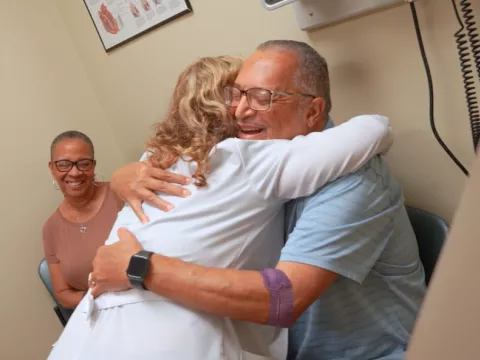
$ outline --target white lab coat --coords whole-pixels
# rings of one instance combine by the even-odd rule
[[[290,199],[309,195],[327,183],[358,169],[375,155],[385,152],[391,146],[392,140],[388,118],[367,115],[357,117],[337,127],[321,132],[297,137],[291,141],[283,140],[250,141],[231,139],[220,142],[211,154],[211,174],[207,176],[208,186],[200,188],[189,186],[192,195],[186,198],[160,195],[175,205],[175,209],[166,213],[144,203],[143,208],[150,221],[142,225],[128,205],[121,211],[106,244],[116,243],[118,227],[125,227],[132,231],[145,249],[196,264],[224,268],[259,270],[276,265],[284,242],[283,225],[283,204]],[[236,321],[184,307],[149,291],[130,290],[123,292],[104,294],[94,301],[88,295],[80,303],[50,355],[48,360],[210,360],[285,359],[287,348],[287,330],[274,327]],[[179,160],[169,171],[189,176],[195,171],[195,164]]]

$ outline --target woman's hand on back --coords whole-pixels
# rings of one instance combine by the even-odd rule
[[[181,175],[171,173],[159,168],[155,168],[147,162],[135,162],[122,167],[114,173],[111,182],[111,187],[121,199],[130,205],[142,223],[147,223],[149,220],[144,213],[141,205],[144,201],[164,211],[169,211],[173,209],[173,205],[162,199],[155,192],[161,192],[170,195],[181,197],[186,197],[190,195],[190,191],[178,185],[187,185],[191,183],[191,179]]]

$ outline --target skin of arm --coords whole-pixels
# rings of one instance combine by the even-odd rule
[[[145,282],[146,288],[155,293],[192,308],[219,316],[240,320],[264,324],[268,322],[269,302],[269,293],[265,286],[260,272],[243,270],[217,268],[200,266],[157,254],[152,254],[149,269]],[[126,275],[126,269],[132,255],[139,251],[143,248],[131,232],[121,227],[118,232],[119,241],[111,245],[101,247],[98,252],[93,264],[94,271],[92,277],[96,283],[92,290],[92,295],[96,297],[107,291],[119,291],[129,289],[130,284]],[[283,271],[291,281],[294,294],[294,321],[334,282],[338,275],[322,268],[293,262],[279,262],[276,268]]]
[[[238,320],[264,324],[268,323],[269,303],[269,292],[265,286],[260,272],[254,271],[205,267],[187,263],[182,261],[155,254],[151,259],[151,264],[145,283],[146,287],[151,291],[187,306],[205,312]],[[294,294],[294,321],[332,284],[338,274],[313,266],[290,262],[280,262],[276,268],[283,271],[291,281]]]
[[[61,271],[60,264],[56,263],[54,264],[49,264],[49,269],[53,287],[55,295],[58,301],[64,308],[73,309],[79,304],[86,292],[84,291],[74,289],[68,285],[68,284],[64,279]]]

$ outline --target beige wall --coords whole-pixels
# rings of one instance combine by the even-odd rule
[[[89,133],[98,148],[99,171],[107,179],[113,170],[124,161],[102,110],[54,3],[42,1],[3,1],[0,16],[0,42],[1,46],[0,65],[0,130],[2,137],[0,144],[0,162],[3,168],[0,183],[2,190],[0,250],[0,267],[2,275],[2,285],[0,304],[0,358],[7,360],[36,360],[45,359],[51,345],[59,335],[61,327],[52,309],[52,303],[37,275],[37,266],[43,255],[41,240],[41,226],[62,198],[53,188],[47,166],[49,158],[49,143],[59,132],[73,128]]]
[[[82,0],[53,0],[49,2],[27,0],[6,2],[0,15],[0,39],[2,46],[0,61],[1,128],[5,135],[2,141],[4,174],[3,230],[0,255],[5,276],[4,288],[10,297],[4,297],[0,308],[1,358],[28,360],[43,359],[48,347],[61,331],[47,295],[36,277],[36,266],[41,256],[40,228],[47,215],[54,209],[61,197],[51,189],[47,171],[48,143],[55,134],[72,126],[91,134],[98,148],[100,171],[106,178],[124,159],[134,161],[140,154],[151,124],[162,117],[178,74],[187,64],[199,56],[225,54],[248,55],[261,40],[284,38],[308,41],[329,60],[332,74],[334,110],[332,114],[338,123],[357,113],[376,112],[391,116],[397,137],[396,145],[387,158],[403,185],[409,202],[436,212],[450,220],[466,179],[435,142],[428,125],[427,86],[408,6],[403,6],[328,28],[307,33],[298,30],[291,6],[270,13],[262,9],[257,0],[243,1],[213,0],[193,1],[194,13],[159,28],[108,54],[104,52]],[[463,162],[469,165],[473,156],[463,92],[453,35],[457,27],[448,0],[422,0],[417,4],[436,86],[437,121],[440,133]],[[33,192],[40,198],[32,201]]]
[[[246,1],[206,0],[193,2],[194,14],[183,17],[150,33],[108,54],[103,49],[82,1],[70,1],[56,0],[83,63],[128,160],[138,159],[151,125],[160,118],[166,107],[177,76],[184,66],[199,56],[222,54],[248,55],[260,41],[275,38],[306,40],[328,58],[332,74],[334,111],[333,116],[338,123],[355,114],[369,112],[380,112],[391,117],[397,136],[395,147],[389,156],[389,161],[395,173],[404,185],[406,196],[411,203],[434,211],[450,219],[459,197],[465,178],[436,143],[429,128],[426,79],[413,28],[410,11],[406,5],[308,34],[298,29],[292,7],[286,7],[273,12],[264,11],[257,0]],[[437,120],[440,133],[463,162],[469,165],[473,156],[466,110],[455,45],[452,35],[456,29],[449,0],[422,0],[417,4],[435,81]]]

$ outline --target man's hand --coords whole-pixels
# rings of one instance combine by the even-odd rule
[[[143,248],[133,234],[124,228],[120,228],[117,233],[119,238],[118,242],[111,245],[103,246],[98,249],[96,256],[93,262],[93,272],[91,273],[89,286],[92,286],[92,294],[95,298],[106,292],[112,292],[128,290],[131,286],[126,273],[131,257],[143,249]]]
[[[190,195],[190,191],[180,186],[173,184],[187,185],[191,183],[191,179],[181,175],[175,174],[169,172],[152,166],[147,162],[136,162],[125,166],[117,170],[114,174],[111,181],[111,187],[122,200],[129,204],[142,223],[147,223],[149,220],[142,210],[141,204],[144,201],[164,211],[169,211],[173,209],[173,205],[161,199],[155,192],[161,192],[170,195],[182,197],[186,197]]]

